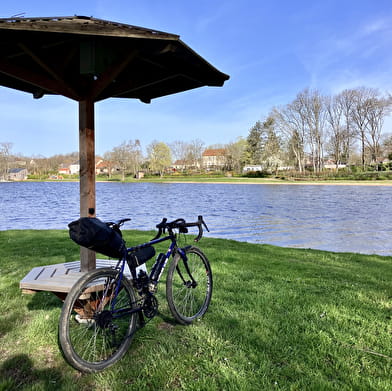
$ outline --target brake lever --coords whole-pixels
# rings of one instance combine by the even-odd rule
[[[210,231],[205,222],[202,216],[199,216],[199,217],[201,220],[202,225],[204,226],[207,231],[207,232],[211,232]]]
[[[157,224],[156,227],[157,229],[158,227],[158,231],[157,235],[151,240],[155,240],[157,239],[164,233],[165,233],[167,218],[163,218],[161,222],[162,223]]]

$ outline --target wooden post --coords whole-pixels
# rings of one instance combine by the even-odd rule
[[[91,100],[79,101],[79,153],[80,175],[80,217],[95,217],[96,202],[95,179],[95,137],[94,114],[94,102]],[[88,271],[96,268],[96,253],[85,248],[81,247],[80,253],[81,259],[81,271]]]

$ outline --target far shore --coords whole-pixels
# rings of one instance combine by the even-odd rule
[[[392,181],[295,181],[297,182],[289,181],[250,181],[187,181],[167,181],[163,180],[156,183],[194,183],[217,184],[235,184],[244,185],[248,184],[257,185],[321,185],[352,186],[392,186]],[[145,182],[150,182],[148,181],[142,181]],[[151,181],[152,183],[156,181]]]
[[[263,185],[312,185],[323,186],[327,185],[340,186],[392,186],[392,180],[364,180],[362,181],[354,180],[284,180],[263,178],[257,179],[251,179],[247,180],[243,178],[197,178],[191,177],[188,179],[184,177],[182,178],[176,178],[165,177],[161,178],[147,178],[126,180],[125,182],[108,180],[97,178],[95,182],[110,183],[170,183],[213,184]],[[13,182],[79,182],[79,179],[72,179],[52,180],[48,179],[40,180],[28,180],[22,181],[7,181],[8,183]]]

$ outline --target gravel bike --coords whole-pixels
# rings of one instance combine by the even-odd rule
[[[95,218],[82,218],[70,224],[70,233],[72,224],[77,225],[78,238],[71,236],[77,243],[110,256],[117,255],[119,259],[115,267],[93,270],[84,274],[71,289],[64,302],[59,321],[59,344],[66,361],[76,369],[83,372],[95,372],[103,370],[121,359],[128,349],[136,332],[158,313],[158,301],[155,294],[163,272],[170,258],[171,260],[166,279],[166,297],[170,311],[177,322],[186,326],[204,315],[210,303],[213,285],[211,268],[208,259],[200,249],[192,245],[180,248],[177,243],[179,233],[187,233],[190,227],[198,227],[198,236],[194,239],[197,243],[203,236],[203,228],[208,229],[201,215],[196,221],[190,223],[181,218],[167,223],[166,217],[157,225],[158,233],[153,239],[145,243],[127,248],[123,239],[120,228],[128,219],[105,223]],[[166,253],[159,253],[149,273],[144,263],[155,256],[155,245],[164,241],[170,241]],[[86,232],[93,238],[87,243],[77,239],[86,236]],[[89,225],[81,228],[81,223]],[[103,236],[101,228],[107,232]]]

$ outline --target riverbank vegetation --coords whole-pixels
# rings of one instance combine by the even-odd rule
[[[390,390],[392,386],[391,374],[392,368],[392,294],[390,282],[392,278],[391,257],[284,248],[218,239],[204,238],[200,245],[210,258],[214,275],[214,290],[210,309],[203,320],[189,327],[174,324],[164,300],[164,286],[159,288],[160,314],[138,333],[129,351],[119,363],[100,374],[82,375],[66,365],[57,347],[57,324],[62,302],[49,292],[24,295],[19,291],[19,282],[33,267],[76,260],[79,256],[79,248],[69,239],[66,231],[38,231],[0,231],[0,390],[40,390],[45,389],[68,390],[122,390],[126,388],[149,390],[319,390]],[[123,231],[129,245],[151,238],[152,232]]]

